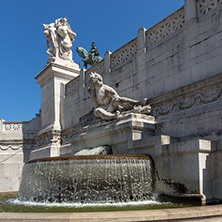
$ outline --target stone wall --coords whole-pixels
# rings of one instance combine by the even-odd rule
[[[222,22],[221,18],[222,10],[222,2],[217,0],[185,0],[185,5],[149,29],[140,28],[135,38],[114,52],[106,52],[102,61],[88,69],[79,71],[78,67],[72,69],[66,66],[52,63],[45,67],[36,77],[37,83],[41,84],[42,100],[42,115],[29,122],[16,123],[0,122],[0,161],[3,177],[0,191],[17,190],[22,166],[25,160],[41,157],[61,155],[72,155],[81,148],[107,144],[113,146],[113,152],[117,154],[147,154],[151,156],[155,163],[157,177],[155,191],[176,194],[186,193],[200,195],[202,199],[222,199],[222,193],[220,189],[222,185],[222,177],[220,173],[222,169],[222,141],[221,132],[222,124],[221,117],[222,64],[219,60],[222,56]],[[122,96],[141,100],[145,97],[149,98],[152,109],[151,114],[156,118],[145,123],[145,118],[137,115],[130,115],[121,121],[101,122],[87,126],[87,122],[91,117],[93,105],[87,90],[87,84],[90,72],[98,72],[104,77],[104,83],[112,87]],[[11,167],[16,168],[12,172]]]
[[[220,60],[222,56],[222,22],[221,18],[222,12],[222,2],[215,0],[185,0],[184,6],[154,26],[147,30],[143,27],[138,30],[137,37],[113,53],[107,51],[102,61],[87,70],[81,70],[80,77],[66,84],[66,93],[62,103],[62,144],[61,151],[62,155],[74,154],[83,144],[88,147],[90,146],[87,136],[93,135],[94,131],[89,128],[83,128],[77,141],[73,136],[76,129],[81,128],[80,124],[83,119],[87,120],[88,115],[92,109],[92,102],[87,92],[87,83],[90,72],[95,71],[103,75],[104,83],[114,88],[120,95],[141,100],[145,97],[149,98],[152,109],[151,113],[156,119],[156,129],[153,135],[133,140],[128,145],[127,149],[120,144],[116,144],[112,141],[115,152],[119,153],[148,154],[154,159],[156,170],[156,184],[155,191],[181,195],[185,193],[192,195],[199,195],[202,203],[215,199],[222,199],[221,186],[222,177],[220,173],[222,169],[222,157],[221,153],[222,147],[222,140],[221,133],[222,123],[221,119],[222,67]],[[105,126],[103,131],[95,135],[105,134],[107,128]],[[166,143],[161,139],[169,138]]]
[[[206,0],[196,1],[190,0],[185,2],[185,7],[181,8],[154,26],[147,30],[141,27],[137,33],[137,37],[113,53],[106,52],[104,58],[100,63],[90,68],[77,79],[74,80],[66,85],[66,95],[63,101],[63,107],[62,120],[63,130],[77,125],[80,118],[90,112],[92,108],[92,103],[87,92],[87,84],[88,76],[91,71],[96,71],[102,74],[105,83],[115,88],[120,95],[136,99],[142,99],[146,97],[150,99],[153,114],[158,118],[159,122],[163,122],[162,120],[172,119],[169,115],[181,117],[181,112],[190,110],[198,106],[205,105],[203,110],[211,109],[214,102],[219,100],[221,87],[220,76],[222,65],[220,58],[222,55],[221,45],[222,34],[222,23],[220,17],[222,10],[222,6],[216,1],[210,4]],[[165,124],[165,127],[158,128],[160,134],[162,132],[175,136],[186,137],[189,133],[185,130],[170,129],[172,124]],[[216,119],[218,125],[210,129],[208,126],[202,126],[201,134],[207,132],[222,128]],[[199,126],[198,130],[190,132],[193,134],[200,133]],[[194,6],[198,10],[192,11]]]
[[[35,146],[35,137],[37,133],[40,128],[40,115],[38,115],[30,121],[22,122],[6,122],[0,118],[0,173],[1,177],[0,184],[0,192],[5,192],[18,191],[21,174],[24,163],[29,160],[29,156],[32,149],[33,150]]]

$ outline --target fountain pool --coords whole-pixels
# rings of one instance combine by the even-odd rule
[[[148,156],[136,155],[88,155],[84,156],[74,156],[62,157],[46,158],[29,161],[24,165],[18,197],[18,201],[24,201],[44,203],[44,202],[57,203],[97,204],[112,203],[122,203],[144,201],[150,200],[153,188],[153,183],[152,162]]]
[[[174,204],[167,202],[158,202],[152,193],[154,184],[153,177],[153,172],[152,161],[148,156],[136,155],[88,155],[86,156],[73,156],[46,158],[29,161],[24,166],[18,196],[0,196],[0,212],[85,212],[143,210],[153,209],[176,208],[186,207],[189,205],[178,204]]]

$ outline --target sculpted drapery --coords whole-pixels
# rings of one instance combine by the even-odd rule
[[[55,20],[55,23],[45,24],[43,24],[44,31],[44,35],[46,36],[48,50],[46,52],[50,58],[50,59],[54,58],[58,58],[63,60],[67,60],[72,62],[72,53],[71,46],[72,48],[72,43],[74,40],[74,36],[77,36],[75,32],[73,32],[70,26],[67,21],[67,18],[60,18]]]

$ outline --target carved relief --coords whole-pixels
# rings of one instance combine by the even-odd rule
[[[17,150],[21,149],[26,150],[31,150],[34,146],[34,144],[0,144],[0,150],[4,150],[3,151],[10,149],[13,150]]]
[[[183,110],[212,102],[218,100],[222,98],[222,82],[212,82],[211,85],[207,85],[207,83],[205,87],[198,88],[198,87],[190,92],[184,93],[182,94],[183,89],[181,89],[181,92],[172,92],[162,95],[160,100],[161,101],[155,102],[155,98],[153,99],[152,100],[151,104],[153,108],[152,114],[155,116],[164,115],[168,114],[169,113],[178,111]],[[176,94],[179,96],[172,96]]]

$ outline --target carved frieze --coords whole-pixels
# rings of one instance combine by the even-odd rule
[[[2,143],[4,144],[0,144],[0,150],[5,151],[10,149],[13,150],[17,150],[21,149],[26,150],[31,150],[34,146],[34,144],[14,144],[12,143],[8,144]]]
[[[212,102],[218,100],[222,99],[222,76],[221,74],[210,78],[181,88],[151,99],[150,102],[153,109],[152,110],[152,114],[155,116],[165,115],[169,113],[187,109]]]

